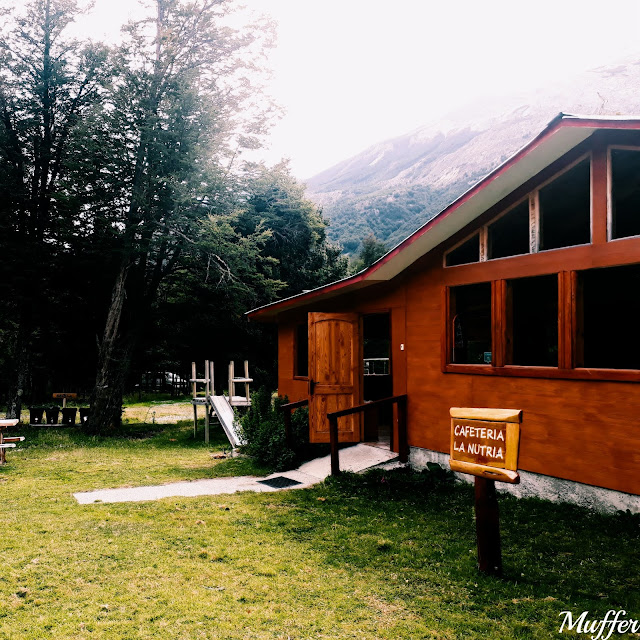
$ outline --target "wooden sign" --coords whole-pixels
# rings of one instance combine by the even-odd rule
[[[53,393],[53,398],[58,399],[76,399],[77,397],[77,393]]]
[[[517,472],[519,447],[520,425],[523,411],[517,410],[470,408],[459,408],[455,407],[450,409],[451,423],[451,437],[450,466],[451,470],[509,483],[519,483],[520,478]]]
[[[498,502],[495,486],[495,481],[519,483],[520,478],[517,472],[519,447],[520,425],[522,418],[522,411],[514,410],[479,408],[455,408],[450,408],[451,424],[451,444],[450,467],[454,471],[475,475],[475,512],[479,570],[490,575],[502,575],[502,565]]]

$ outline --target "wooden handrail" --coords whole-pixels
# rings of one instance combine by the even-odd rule
[[[287,411],[290,413],[292,410],[309,404],[309,398],[302,400],[281,405],[280,408],[281,411]]]
[[[397,395],[378,400],[373,401],[338,411],[327,414],[330,417],[335,417],[337,418],[349,415],[366,410],[367,409],[383,406],[397,402],[407,398],[407,395]]]
[[[329,424],[331,453],[331,474],[336,475],[340,473],[339,464],[339,453],[338,449],[339,441],[339,436],[337,422],[338,418],[372,409],[377,410],[386,405],[397,403],[398,407],[398,441],[399,457],[401,462],[407,462],[409,449],[408,447],[407,426],[407,395],[403,394],[374,401],[327,414],[329,420]]]
[[[291,435],[291,415],[293,410],[305,406],[309,404],[309,398],[285,404],[280,406],[280,410],[284,413],[285,433],[285,441],[288,447],[292,448]]]

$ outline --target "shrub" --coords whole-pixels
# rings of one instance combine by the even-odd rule
[[[394,499],[398,496],[425,495],[438,491],[443,492],[456,489],[455,478],[452,472],[434,463],[428,463],[428,468],[421,471],[416,471],[410,468],[401,468],[390,470],[372,469],[362,474],[344,472],[337,476],[329,476],[326,480],[327,485],[352,496],[369,494],[377,500]]]
[[[287,446],[285,439],[284,414],[279,408],[288,402],[287,398],[277,397],[272,402],[272,394],[267,388],[263,387],[256,392],[252,394],[252,404],[248,412],[241,418],[240,427],[245,443],[242,451],[255,458],[260,463],[277,471],[281,471],[294,468],[310,454],[308,419],[308,410],[304,408],[297,409],[292,414],[291,437],[291,447]]]

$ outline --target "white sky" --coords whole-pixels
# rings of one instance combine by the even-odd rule
[[[637,53],[640,61],[640,0],[484,0],[241,0],[248,8],[271,15],[279,24],[279,43],[270,56],[274,73],[270,92],[287,113],[274,129],[264,158],[271,163],[288,156],[295,176],[305,179],[375,143],[409,131],[484,98],[538,87],[568,78],[581,71],[615,61],[622,56]],[[112,36],[136,8],[136,0],[96,0],[93,20],[86,27],[91,33]]]

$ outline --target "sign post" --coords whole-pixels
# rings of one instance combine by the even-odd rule
[[[479,570],[492,575],[501,575],[502,571],[501,546],[499,524],[499,512],[495,485],[495,481],[517,484],[521,480],[517,471],[522,410],[476,408],[459,408],[455,407],[450,409],[451,423],[451,435],[450,466],[453,471],[475,475],[475,512]]]

